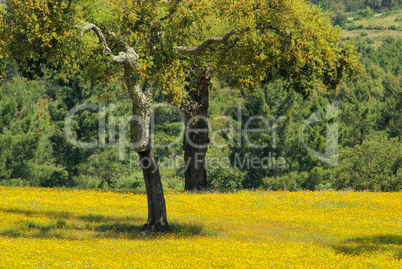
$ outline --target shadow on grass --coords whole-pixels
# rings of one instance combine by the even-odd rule
[[[97,235],[97,237],[106,238],[118,238],[135,239],[139,239],[158,238],[165,235],[172,237],[179,238],[197,236],[208,236],[207,232],[204,232],[201,226],[172,223],[170,223],[170,227],[171,231],[165,234],[160,232],[152,233],[144,235],[142,231],[143,225],[132,224],[122,223],[112,223],[110,224],[102,224],[96,227],[95,226],[95,231],[101,233]]]
[[[25,210],[9,208],[0,208],[1,211],[8,213],[22,214],[28,216],[45,216],[49,218],[60,219],[77,219],[85,221],[94,222],[117,221],[131,220],[138,221],[144,221],[140,218],[126,217],[114,217],[97,214],[75,215],[68,212],[47,210],[46,211],[32,210]]]
[[[141,231],[146,221],[145,219],[139,218],[121,217],[121,218],[99,215],[74,215],[67,212],[45,211],[24,211],[17,209],[2,209],[2,211],[31,216],[47,216],[50,220],[45,223],[30,221],[16,223],[12,226],[0,232],[0,236],[11,237],[38,238],[54,238],[74,240],[80,240],[98,238],[113,238],[146,240],[166,236],[170,238],[179,238],[197,236],[211,236],[211,234],[204,231],[203,227],[198,225],[172,222],[170,224],[171,231],[167,233],[162,233],[158,232],[145,234]]]
[[[397,253],[393,256],[398,259],[402,259],[402,235],[388,234],[384,235],[380,235],[360,237],[348,239],[340,243],[332,245],[331,246],[335,251],[342,254],[351,255],[364,255],[369,254],[373,252],[380,251],[380,252],[387,251],[394,251]]]

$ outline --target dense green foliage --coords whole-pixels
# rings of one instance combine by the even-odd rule
[[[402,142],[399,138],[388,139],[381,137],[377,137],[364,141],[361,145],[357,145],[352,148],[347,147],[343,149],[343,159],[339,166],[335,169],[333,177],[333,184],[336,189],[343,189],[348,187],[355,188],[360,190],[365,189],[373,191],[387,191],[402,190]]]
[[[239,92],[223,82],[223,77],[216,77],[211,88],[209,116],[214,137],[216,144],[229,146],[216,148],[212,142],[206,156],[212,161],[208,167],[209,187],[228,190],[238,188],[300,189],[349,188],[388,191],[402,191],[402,122],[400,118],[402,114],[402,40],[389,37],[379,47],[373,47],[367,42],[357,42],[356,48],[361,55],[362,66],[357,76],[351,80],[343,79],[336,90],[328,91],[321,83],[307,100],[293,90],[291,81],[281,80],[263,82],[250,93],[246,91]],[[23,79],[24,67],[10,64],[6,69],[7,78],[0,88],[0,185],[63,186],[89,188],[133,188],[142,186],[142,172],[137,166],[136,153],[123,161],[119,161],[119,150],[118,117],[130,115],[129,97],[120,87],[120,83],[111,81],[108,86],[113,94],[107,96],[106,133],[106,144],[104,148],[80,149],[74,146],[67,140],[64,129],[65,116],[75,105],[86,103],[100,105],[99,98],[105,91],[104,86],[93,83],[82,73],[69,77],[68,82],[63,80],[55,81],[52,73],[42,64],[39,71],[43,77],[35,80]],[[180,189],[183,185],[182,141],[180,117],[173,108],[156,107],[154,121],[155,134],[153,138],[163,180],[165,186]],[[88,142],[99,141],[99,111],[83,110],[75,115],[72,126],[74,135],[79,141]],[[325,152],[327,140],[327,124],[338,124],[339,164],[335,168],[322,162],[307,151],[306,146],[319,152]],[[317,111],[326,116],[326,107],[338,100],[339,114],[336,118],[326,119],[306,127],[301,135],[304,121]],[[270,127],[269,132],[244,134],[247,120],[254,116],[267,118]],[[357,11],[373,5],[375,1],[320,1],[325,8],[332,9],[327,3],[343,3],[345,11]],[[270,167],[252,169],[240,164],[245,160],[264,156],[270,159],[264,163]],[[266,128],[266,124],[259,119],[248,124],[251,129]],[[230,126],[229,120],[218,119],[223,115],[227,116],[234,125],[234,133],[221,130]],[[166,98],[159,92],[155,99],[155,104],[166,104]],[[214,164],[212,160],[227,160],[228,168]],[[257,145],[268,144],[263,150],[252,147],[246,140]],[[115,134],[109,132],[109,127],[115,121]],[[175,141],[179,141],[170,147],[166,145]],[[362,2],[357,7],[351,5]]]
[[[357,48],[362,54],[361,61],[363,65],[358,77],[353,80],[343,82],[338,88],[336,92],[328,92],[318,89],[317,94],[306,100],[290,91],[283,91],[287,87],[282,83],[275,83],[264,86],[253,96],[246,96],[245,111],[251,115],[263,115],[269,119],[281,116],[286,117],[277,125],[276,138],[276,148],[272,144],[267,148],[258,150],[245,147],[233,149],[232,153],[239,153],[244,155],[252,151],[252,156],[264,156],[273,155],[285,157],[287,165],[285,169],[252,169],[247,171],[243,181],[243,187],[261,187],[275,189],[296,189],[348,188],[395,191],[402,189],[401,184],[400,171],[402,166],[399,160],[402,133],[400,115],[402,115],[402,77],[400,72],[401,54],[401,39],[388,38],[379,48],[375,49],[364,43],[358,43]],[[308,153],[302,143],[301,134],[304,120],[318,110],[325,116],[325,106],[338,100],[339,112],[338,118],[323,120],[307,127],[304,131],[304,140],[308,147],[312,148],[319,152],[325,152],[327,125],[335,121],[338,125],[339,165],[334,169],[320,161],[315,157]],[[272,134],[258,134],[256,139],[270,143],[272,138]],[[351,165],[362,168],[360,170],[349,169]],[[372,156],[373,152],[377,152],[374,163]],[[369,173],[378,173],[374,178]],[[379,140],[375,137],[379,135],[383,137]]]
[[[328,92],[320,86],[317,92],[306,101],[299,94],[287,90],[287,83],[280,81],[263,85],[255,90],[253,94],[237,92],[216,80],[211,90],[210,118],[213,132],[227,127],[227,123],[215,119],[219,116],[226,115],[233,120],[234,126],[238,124],[238,107],[240,102],[243,131],[246,120],[255,115],[266,117],[273,128],[272,120],[284,116],[276,124],[275,147],[272,142],[273,133],[249,133],[249,140],[255,144],[269,144],[265,149],[255,149],[246,145],[244,132],[242,136],[242,147],[238,147],[238,134],[234,135],[233,147],[216,148],[211,144],[207,158],[230,159],[230,169],[211,166],[208,170],[209,185],[213,188],[231,189],[245,187],[250,188],[291,189],[349,188],[380,190],[400,190],[402,165],[400,160],[402,127],[400,117],[402,113],[402,77],[400,70],[401,41],[390,38],[375,50],[364,43],[357,44],[362,56],[361,61],[363,65],[359,77],[351,81],[344,81],[335,92]],[[1,88],[0,105],[0,177],[2,185],[71,186],[90,188],[129,188],[141,186],[141,172],[136,165],[136,156],[119,162],[118,149],[119,137],[116,129],[114,148],[109,146],[109,131],[106,132],[106,148],[80,149],[73,146],[66,138],[64,131],[64,121],[68,111],[77,104],[86,103],[98,104],[97,87],[80,76],[73,77],[68,84],[61,81],[55,83],[46,78],[30,82],[18,74],[15,66],[10,65],[7,70],[8,78]],[[339,126],[339,166],[332,168],[308,153],[302,144],[300,131],[305,120],[318,109],[324,115],[326,106],[335,100],[339,100],[339,117],[335,119]],[[181,127],[179,114],[173,108],[155,107],[155,144],[162,145],[156,148],[165,185],[174,188],[182,188],[182,174],[184,166],[180,158],[182,152],[180,131]],[[85,110],[74,117],[73,130],[78,140],[85,142],[98,141],[98,111]],[[326,127],[333,119],[308,126],[304,131],[304,138],[308,147],[325,153]],[[285,167],[273,167],[266,169],[248,169],[244,167],[234,167],[237,155],[241,162],[248,153],[250,159],[256,156],[273,156],[277,159],[283,157],[286,161]],[[112,111],[108,110],[106,126],[112,121],[110,117],[129,116],[128,96],[115,85],[116,89],[110,103],[117,107]],[[213,138],[222,146],[229,141],[230,133],[221,131]],[[262,121],[254,121],[249,125],[254,128],[264,128]],[[160,95],[155,99],[159,103],[164,103],[164,97]],[[163,147],[176,140],[180,141],[169,147]]]
[[[46,78],[34,81],[29,81],[18,74],[14,64],[7,69],[8,78],[0,90],[0,142],[1,146],[0,157],[0,175],[1,183],[5,185],[63,186],[94,187],[127,187],[138,186],[141,174],[137,178],[126,163],[118,162],[117,150],[112,148],[107,150],[97,149],[80,149],[74,146],[67,140],[64,130],[64,121],[69,110],[78,104],[86,102],[98,104],[96,87],[79,76],[70,78],[68,85],[61,81],[55,83]],[[88,142],[96,141],[98,134],[98,114],[91,111],[85,110],[75,116],[72,124],[74,132],[78,140]],[[116,102],[116,111],[127,114],[129,108],[124,106],[126,102]],[[127,99],[123,93],[115,98]]]

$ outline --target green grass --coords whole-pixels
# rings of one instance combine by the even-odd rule
[[[381,43],[387,36],[391,36],[397,38],[402,36],[402,8],[399,9],[382,13],[378,13],[369,18],[364,18],[357,20],[353,20],[353,17],[348,18],[349,23],[346,23],[342,32],[345,38],[347,37],[352,40],[360,39],[361,40],[369,39],[375,41],[371,44],[374,48],[382,44]],[[348,28],[352,25],[358,26],[362,25],[364,29],[348,30]],[[396,30],[388,29],[393,26],[394,26]],[[375,30],[381,27],[384,29],[379,30]],[[367,28],[372,28],[373,30],[367,30]]]

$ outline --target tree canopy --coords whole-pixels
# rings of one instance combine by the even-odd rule
[[[339,29],[331,26],[329,20],[318,7],[300,0],[274,1],[231,1],[227,0],[217,1],[204,0],[198,1],[127,1],[123,4],[116,0],[76,1],[48,0],[14,0],[5,2],[1,9],[1,55],[11,59],[15,59],[27,68],[26,73],[34,76],[41,72],[39,66],[43,64],[59,71],[59,76],[67,79],[70,74],[83,70],[95,80],[107,83],[112,77],[121,75],[120,71],[111,62],[109,56],[124,52],[124,44],[132,47],[139,56],[137,71],[142,81],[158,80],[161,89],[175,105],[180,105],[184,94],[182,90],[184,86],[192,87],[188,78],[194,70],[209,66],[213,68],[214,72],[236,86],[252,88],[258,82],[284,76],[298,92],[307,95],[312,90],[317,80],[321,80],[328,86],[333,88],[339,81],[345,71],[349,72],[355,70],[357,58],[350,43],[340,43],[341,36]],[[105,42],[100,42],[97,32],[82,35],[83,29],[87,29],[92,23],[105,35]]]

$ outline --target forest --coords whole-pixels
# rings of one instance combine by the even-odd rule
[[[342,28],[343,40],[353,41],[360,58],[358,70],[352,78],[342,78],[335,90],[329,89],[322,83],[316,85],[313,92],[306,97],[295,91],[287,80],[279,78],[273,81],[261,81],[252,90],[233,87],[223,76],[215,75],[209,90],[209,108],[207,117],[210,124],[210,142],[206,155],[207,188],[225,191],[240,189],[300,190],[347,189],[378,191],[402,191],[402,45],[401,30],[402,12],[400,0],[322,1],[309,1],[321,5],[335,26]],[[107,87],[84,72],[73,74],[67,79],[55,78],[53,70],[42,65],[38,71],[15,61],[4,65],[2,85],[0,89],[0,184],[7,186],[65,187],[91,189],[142,191],[144,185],[138,157],[133,150],[120,144],[130,132],[120,120],[130,116],[132,112],[130,97],[117,78],[107,83]],[[157,90],[153,103],[151,134],[164,188],[183,189],[185,169],[182,131],[183,123],[180,114],[169,103],[168,97]],[[80,109],[71,118],[71,134],[81,143],[95,143],[97,147],[83,148],[75,146],[66,132],[66,119],[72,109],[82,104],[93,104],[92,109]],[[325,162],[319,153],[327,152],[331,129],[336,131],[332,160]],[[306,125],[306,120],[318,113],[319,118]],[[332,117],[325,117],[329,108],[337,110]],[[265,157],[260,164],[252,161],[261,156]],[[250,128],[258,131],[245,133]]]

